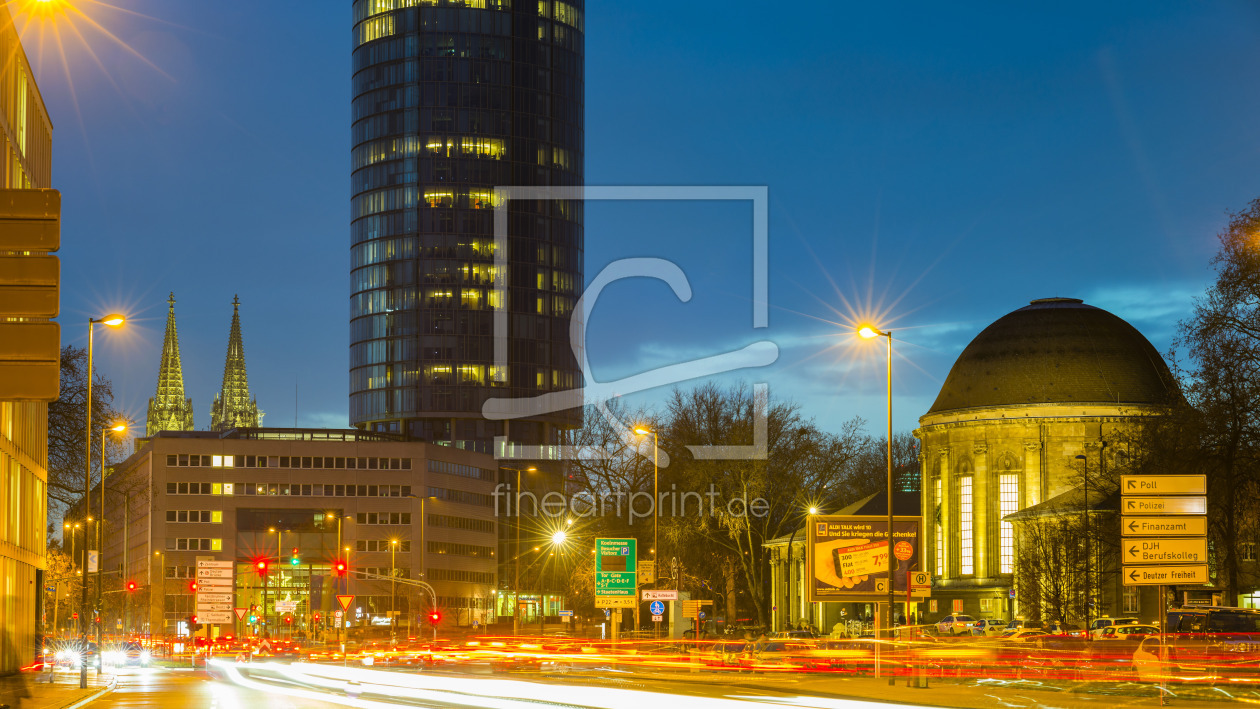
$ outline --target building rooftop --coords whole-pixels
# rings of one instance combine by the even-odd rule
[[[1086,304],[1075,298],[1055,298],[1039,299],[998,319],[973,339],[954,364],[929,414],[971,408],[1042,404],[1156,404],[1166,402],[1176,395],[1176,385],[1163,359],[1146,338],[1126,321],[1104,310]]]

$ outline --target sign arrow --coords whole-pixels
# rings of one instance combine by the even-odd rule
[[[1134,522],[1130,522],[1128,526],[1130,532],[1134,532],[1137,526],[1137,524],[1134,520]]]
[[[1134,545],[1129,551],[1130,555],[1137,556],[1138,548]]]
[[[1136,581],[1138,576],[1138,572],[1135,570],[1129,574],[1130,581]]]
[[[1136,481],[1131,479],[1127,481],[1127,485],[1128,489],[1136,489]]]
[[[1127,509],[1131,509],[1129,510],[1135,509],[1135,504],[1133,500],[1128,500],[1127,503]]]

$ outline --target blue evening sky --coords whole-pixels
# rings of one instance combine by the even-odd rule
[[[1260,195],[1260,7],[1253,2],[1008,4],[727,2],[722,3],[592,2],[586,17],[586,176],[590,185],[763,185],[769,193],[769,328],[752,329],[752,221],[747,202],[591,203],[586,224],[586,279],[619,258],[667,258],[685,271],[695,295],[684,305],[658,280],[621,281],[604,291],[589,323],[588,350],[595,377],[606,381],[771,339],[781,351],[774,365],[722,376],[769,382],[774,395],[793,399],[825,428],[861,414],[878,434],[883,416],[883,353],[878,344],[854,342],[850,324],[869,312],[897,330],[895,424],[909,429],[930,405],[958,352],[989,322],[1037,297],[1076,296],[1130,320],[1163,352],[1211,275],[1209,262],[1227,214]],[[87,13],[135,50],[134,54],[79,22],[95,60],[76,38],[64,38],[69,79],[50,36],[25,38],[54,126],[54,186],[63,191],[63,342],[86,344],[86,318],[122,308],[133,318],[128,330],[99,336],[96,362],[113,381],[118,404],[140,423],[156,382],[168,290],[176,293],[185,379],[202,429],[221,381],[233,295],[240,294],[250,386],[273,426],[347,426],[350,3],[116,1],[125,12],[82,2]],[[660,402],[667,388],[636,394],[634,403]]]

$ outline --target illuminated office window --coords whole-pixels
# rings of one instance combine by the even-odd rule
[[[959,571],[961,575],[974,575],[973,501],[972,490],[973,477],[969,476],[959,477],[959,521],[960,567]]]
[[[1000,534],[1000,573],[1013,573],[1013,525],[1004,519],[1007,515],[1012,514],[1017,510],[1019,487],[1017,474],[1005,474],[1000,476],[999,484],[1000,492],[1000,510],[999,514]]]

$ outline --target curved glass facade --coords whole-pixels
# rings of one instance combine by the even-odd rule
[[[555,444],[558,429],[578,424],[578,412],[566,412],[526,421],[494,422],[481,419],[482,403],[490,397],[523,398],[581,386],[581,377],[568,343],[568,322],[583,284],[582,204],[563,201],[513,201],[509,206],[507,273],[496,274],[493,190],[496,186],[579,186],[583,184],[583,0],[354,0],[353,9],[350,421],[355,425],[488,452],[496,434],[522,444]],[[507,368],[495,366],[493,322],[496,309],[509,310]],[[500,274],[507,282],[505,300],[492,286]]]

